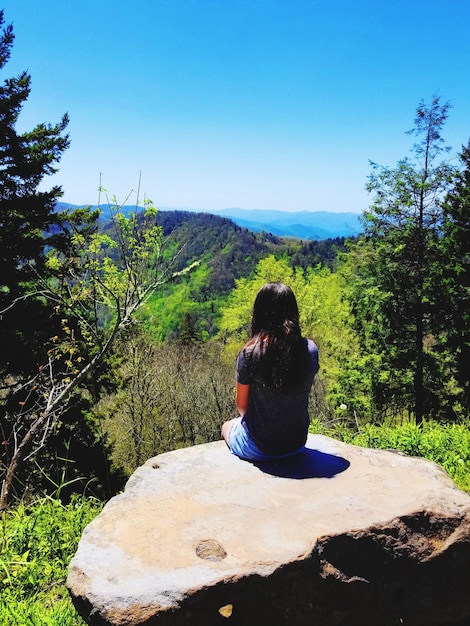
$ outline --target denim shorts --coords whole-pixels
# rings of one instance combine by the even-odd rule
[[[295,455],[303,450],[304,446],[288,454],[278,455],[270,455],[262,452],[257,446],[251,437],[241,418],[237,418],[230,430],[228,438],[228,444],[231,452],[242,459],[250,461],[258,461],[267,460],[275,458],[284,458]]]

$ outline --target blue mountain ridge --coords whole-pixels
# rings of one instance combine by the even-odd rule
[[[254,232],[267,232],[280,237],[289,237],[307,240],[320,240],[339,237],[353,237],[358,235],[363,231],[359,213],[347,212],[309,211],[292,212],[276,210],[228,208],[217,210],[210,210],[170,207],[159,207],[158,211],[183,211],[191,213],[209,213],[230,219],[237,225],[248,229]],[[110,218],[109,205],[101,205],[100,208],[105,219]],[[127,214],[136,209],[135,204],[121,207],[122,213]],[[61,202],[57,204],[62,208],[75,208],[79,206]],[[137,207],[139,211],[143,207]],[[91,205],[94,209],[97,206]]]
[[[214,212],[215,214],[232,219],[236,223],[256,232],[263,230],[279,236],[293,237],[302,239],[317,240],[329,238],[356,236],[362,231],[362,226],[359,213],[345,212],[336,213],[324,211],[311,211],[292,212],[273,210],[249,210],[234,208],[229,208]]]

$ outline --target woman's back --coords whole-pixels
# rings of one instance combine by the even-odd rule
[[[307,435],[309,423],[308,400],[314,377],[318,369],[318,350],[313,341],[304,338],[301,342],[304,354],[302,370],[298,370],[297,380],[293,381],[286,387],[272,387],[266,384],[260,364],[264,358],[257,344],[248,345],[240,353],[237,360],[237,383],[250,386],[248,406],[243,418],[250,435],[258,447],[267,455],[284,455],[304,445]]]
[[[252,337],[239,353],[237,360],[236,406],[241,416],[222,424],[222,435],[233,452],[242,458],[252,460],[275,456],[285,456],[296,453],[304,446],[307,436],[309,423],[308,402],[311,387],[318,368],[318,351],[314,342],[302,337],[299,322],[299,313],[295,296],[290,288],[283,283],[266,283],[259,291],[254,302],[252,321]]]

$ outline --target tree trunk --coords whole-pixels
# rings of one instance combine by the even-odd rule
[[[424,392],[423,383],[424,379],[423,346],[423,327],[422,304],[420,301],[417,307],[416,324],[415,352],[416,356],[416,362],[414,376],[414,408],[416,423],[421,424],[423,420]]]

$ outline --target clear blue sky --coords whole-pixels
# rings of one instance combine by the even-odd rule
[[[63,155],[58,174],[47,182],[63,185],[64,201],[77,204],[97,203],[99,180],[121,203],[136,185],[142,171],[142,191],[158,206],[213,210],[231,207],[290,210],[362,211],[371,202],[364,188],[370,170],[369,159],[390,166],[409,153],[413,139],[404,133],[412,127],[417,105],[437,93],[453,105],[443,134],[456,153],[470,138],[470,0],[453,0],[219,0],[0,0],[6,23],[13,22],[16,37],[11,59],[2,71],[1,81],[26,69],[32,75],[32,91],[20,118],[19,130],[30,130],[37,122],[57,122],[65,111],[70,115],[71,148]]]

